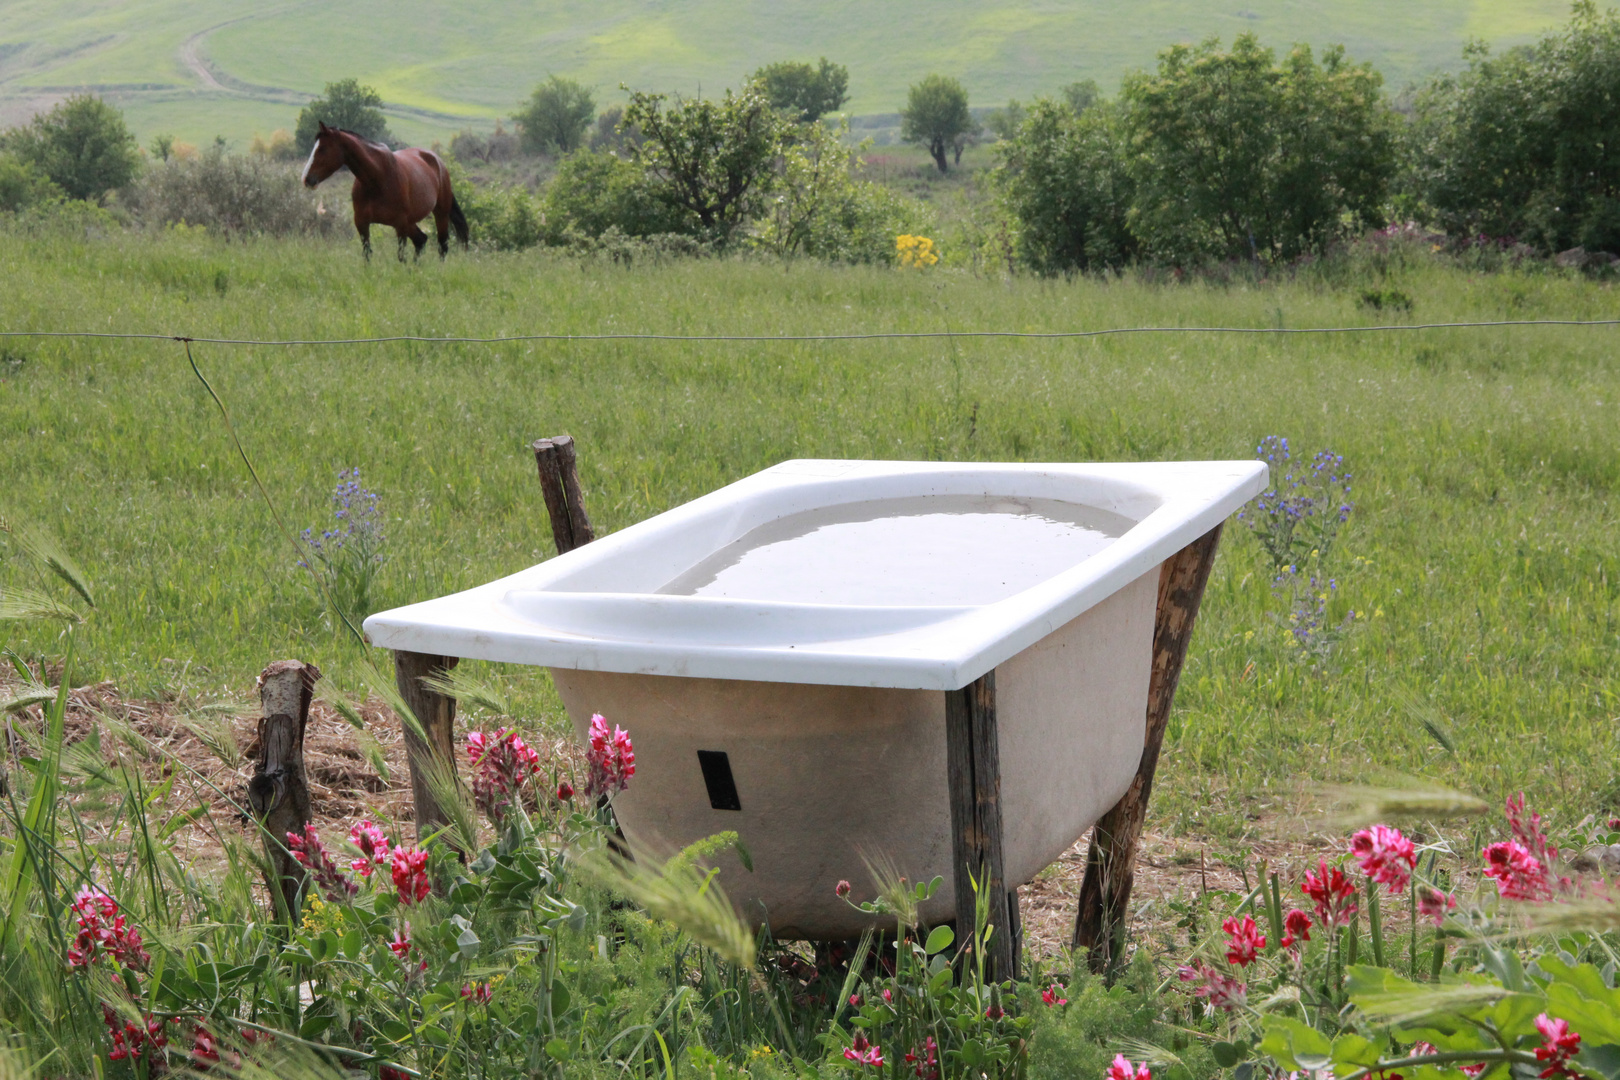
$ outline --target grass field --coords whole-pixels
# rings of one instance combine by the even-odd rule
[[[450,5],[414,0],[344,4],[281,3],[248,13],[224,0],[74,0],[18,0],[0,7],[0,122],[17,122],[64,93],[87,87],[122,105],[142,140],[164,130],[199,144],[221,135],[243,147],[254,132],[292,126],[299,104],[329,81],[353,75],[377,87],[391,106],[391,123],[401,137],[420,142],[446,138],[462,127],[489,128],[549,73],[567,75],[594,86],[602,102],[618,99],[619,85],[690,93],[718,91],[766,61],[824,54],[850,67],[853,114],[891,113],[901,106],[907,86],[932,70],[958,75],[978,105],[1050,92],[1078,78],[1093,78],[1111,92],[1128,69],[1147,66],[1168,43],[1255,31],[1270,45],[1345,43],[1353,58],[1375,62],[1395,89],[1432,71],[1458,66],[1463,43],[1474,37],[1505,45],[1527,40],[1564,20],[1565,0],[1442,0],[1420,5],[1382,0],[1345,4],[1314,0],[1254,0],[1241,7],[1217,8],[1190,0],[1157,0],[1129,5],[1099,0],[994,1],[894,0],[880,4],[802,0],[768,4],[731,0],[673,6],[641,0],[515,2],[506,0]]]
[[[1356,511],[1344,537],[1336,616],[1364,610],[1330,671],[1313,675],[1291,657],[1257,543],[1234,524],[1216,569],[1171,731],[1162,823],[1236,841],[1250,821],[1314,781],[1396,770],[1427,773],[1494,797],[1518,788],[1576,818],[1620,797],[1611,767],[1620,712],[1620,580],[1616,557],[1620,379],[1614,328],[1521,328],[1324,337],[1140,336],[1088,340],[756,344],[604,343],[298,348],[197,346],[197,361],[223,397],[274,499],[294,528],[325,523],[335,470],[359,465],[390,519],[379,607],[472,586],[547,557],[551,548],[528,441],[565,430],[578,437],[590,511],[602,529],[616,529],[792,456],[1058,461],[1244,457],[1269,432],[1342,453],[1356,476]],[[530,254],[363,267],[353,247],[116,236],[98,240],[9,238],[0,250],[0,328],[130,330],[240,337],[620,331],[793,333],[954,328],[1066,329],[1132,325],[1298,326],[1369,323],[1351,288],[981,280],[970,276],[705,260],[629,268]],[[297,654],[351,687],[359,649],[333,632],[177,344],[14,339],[0,345],[0,468],[7,505],[58,530],[101,590],[78,683],[112,677],[129,693],[242,697],[266,660]],[[1610,286],[1553,275],[1482,275],[1427,264],[1392,272],[1422,320],[1614,316]],[[543,674],[505,671],[513,692],[543,717],[557,710]],[[1447,754],[1403,704],[1412,696],[1437,708],[1454,728],[1456,753]],[[54,653],[54,639],[12,637],[30,655]]]

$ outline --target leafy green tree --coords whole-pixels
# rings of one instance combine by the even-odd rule
[[[512,116],[519,129],[523,149],[529,153],[562,155],[576,150],[583,144],[586,132],[595,117],[595,103],[589,90],[575,80],[553,75],[535,88],[528,103]]]
[[[795,61],[783,61],[762,67],[755,72],[752,80],[760,85],[773,107],[801,123],[808,124],[840,109],[848,99],[848,69],[821,56],[818,65]]]
[[[0,154],[0,212],[18,212],[63,196],[63,190],[41,171],[29,162],[13,154]]]
[[[391,144],[395,141],[387,126],[386,119],[381,111],[382,99],[374,88],[362,85],[354,78],[326,84],[322,96],[315,98],[299,113],[294,135],[299,156],[308,154],[313,147],[318,135],[320,123],[348,130],[368,140]]]
[[[999,146],[995,179],[1004,207],[1015,224],[1017,253],[1023,263],[1041,275],[1087,272],[1123,265],[1137,254],[1139,246],[1127,220],[1135,187],[1126,162],[1126,144],[1117,108],[1096,105],[1082,112],[1050,99],[1040,99],[1030,106],[1021,127]]]
[[[909,88],[908,100],[901,113],[901,139],[924,146],[935,161],[941,173],[948,171],[947,151],[955,146],[958,139],[974,131],[976,126],[969,111],[967,93],[956,79],[936,74],[931,74]]]
[[[640,166],[614,153],[589,151],[572,155],[562,162],[545,192],[543,204],[549,242],[561,243],[570,231],[594,239],[613,227],[630,238],[697,231],[693,215],[667,201]]]
[[[1081,113],[1102,102],[1101,92],[1095,80],[1078,80],[1062,88],[1061,97],[1074,112]]]
[[[3,147],[44,175],[72,199],[98,200],[111,190],[123,187],[137,177],[141,164],[137,142],[125,124],[121,112],[93,95],[77,95],[67,98],[45,114],[36,116],[30,124],[6,133]]]
[[[1132,227],[1154,255],[1180,262],[1212,258],[1285,259],[1321,250],[1333,240],[1379,222],[1395,167],[1395,120],[1381,90],[1381,77],[1369,66],[1346,63],[1342,49],[1329,49],[1318,64],[1307,46],[1297,46],[1280,67],[1252,34],[1244,34],[1225,52],[1214,38],[1195,48],[1180,44],[1160,53],[1157,72],[1127,78],[1122,97],[1131,145],[1130,162],[1137,189],[1132,214]]]
[[[1010,99],[1005,107],[992,110],[986,118],[984,126],[999,140],[1014,139],[1025,120],[1028,110],[1024,105],[1015,99]]]
[[[1406,188],[1418,198],[1426,215],[1453,237],[1513,238],[1552,252],[1579,245],[1592,250],[1620,251],[1620,15],[1580,2],[1567,26],[1530,47],[1494,57],[1481,45],[1468,50],[1469,67],[1461,75],[1436,77],[1417,97],[1410,132]]]
[[[728,90],[723,99],[696,99],[679,101],[665,108],[666,95],[635,92],[626,108],[620,125],[639,129],[644,141],[631,148],[635,161],[653,178],[666,202],[692,214],[712,241],[723,246],[752,214],[775,180],[775,166],[788,126],[757,85],[751,84],[736,92]]]

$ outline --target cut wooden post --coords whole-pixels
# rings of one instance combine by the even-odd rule
[[[975,879],[979,893],[989,899],[988,923],[994,927],[985,958],[986,978],[994,982],[1017,976],[1016,923],[1010,908],[1016,905],[1016,894],[1009,895],[1003,869],[1002,826],[1000,808],[999,747],[996,717],[995,674],[993,670],[962,689],[946,692],[946,731],[948,780],[953,842],[952,852],[958,940],[967,941],[975,930]]]
[[[297,921],[307,871],[289,852],[287,834],[302,835],[310,819],[310,795],[304,766],[303,743],[314,686],[321,676],[318,667],[293,660],[273,662],[258,677],[262,712],[257,729],[257,768],[248,785],[248,801],[263,830],[267,861],[267,886],[271,894],[271,908],[275,918]]]
[[[558,553],[564,553],[594,540],[594,530],[586,512],[577,473],[577,464],[574,441],[568,434],[536,440],[532,445],[535,454],[540,479]]]
[[[434,792],[430,777],[436,772],[447,770],[451,777],[455,776],[454,734],[455,699],[425,685],[424,678],[445,674],[456,666],[458,658],[395,650],[396,685],[402,698],[420,723],[425,740],[406,723],[405,738],[412,783],[416,830],[419,843],[449,821]]]
[[[1146,717],[1145,741],[1136,776],[1125,794],[1094,826],[1078,907],[1072,946],[1089,949],[1089,965],[1095,973],[1113,973],[1123,959],[1129,901],[1134,879],[1134,865],[1160,751],[1179,678],[1222,529],[1219,525],[1166,561],[1161,566]]]

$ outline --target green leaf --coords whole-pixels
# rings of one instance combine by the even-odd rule
[[[1598,1046],[1583,1046],[1576,1059],[1585,1067],[1600,1074],[1609,1080],[1620,1080],[1620,1045],[1611,1043]]]
[[[389,1018],[383,1020],[379,1026],[382,1033],[390,1040],[394,1042],[403,1042],[410,1037],[411,1029],[408,1025],[396,1019]]]
[[[551,987],[551,1005],[553,1018],[559,1018],[567,1012],[571,1001],[571,995],[566,985],[559,980],[554,980]]]
[[[954,931],[949,925],[941,925],[933,928],[929,933],[926,941],[925,950],[930,956],[950,947],[954,941]]]
[[[1380,1050],[1378,1045],[1362,1036],[1350,1033],[1337,1037],[1332,1043],[1332,1065],[1337,1075],[1345,1075],[1359,1068],[1375,1066],[1380,1059]],[[1309,1068],[1319,1068],[1320,1066],[1305,1065]]]
[[[299,1037],[305,1039],[313,1039],[326,1031],[335,1022],[335,1017],[329,1013],[308,1017],[300,1027],[299,1032]]]
[[[1264,1034],[1258,1046],[1260,1052],[1271,1057],[1289,1071],[1304,1069],[1318,1071],[1326,1067],[1333,1055],[1334,1047],[1324,1035],[1307,1025],[1290,1017],[1269,1013],[1264,1020]]]
[[[455,943],[462,956],[467,959],[471,959],[477,955],[481,946],[481,940],[471,927],[469,926],[456,937]]]
[[[545,1052],[556,1061],[566,1062],[572,1059],[572,1052],[567,1042],[560,1038],[554,1038],[547,1041],[544,1045]]]
[[[342,954],[349,959],[355,959],[359,956],[363,941],[363,936],[360,930],[356,928],[349,931],[344,935],[340,943]]]

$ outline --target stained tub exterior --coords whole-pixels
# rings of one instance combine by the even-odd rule
[[[722,830],[737,830],[753,858],[752,874],[728,857],[719,880],[755,925],[767,921],[779,938],[838,939],[853,937],[872,921],[834,896],[839,879],[852,881],[855,898],[869,898],[874,890],[862,856],[886,859],[912,881],[942,876],[946,884],[921,910],[924,921],[948,921],[955,909],[946,767],[945,695],[927,690],[776,683],[555,669],[551,673],[581,738],[596,711],[634,732],[639,772],[629,789],[614,796],[615,813],[632,843],[668,853]],[[1009,883],[1025,883],[1057,858],[1124,793],[1133,778],[1142,752],[1158,575],[1157,567],[996,668],[1005,877]],[[714,809],[697,754],[700,750],[726,753],[741,811]]]

